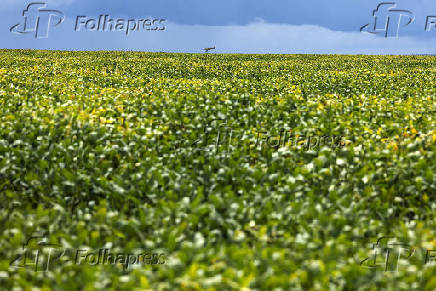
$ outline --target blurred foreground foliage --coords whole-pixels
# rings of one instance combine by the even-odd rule
[[[423,264],[426,249],[436,248],[436,222],[433,215],[436,205],[436,79],[436,57],[411,56],[231,55],[202,55],[128,52],[58,52],[19,50],[0,50],[0,281],[2,288],[20,287],[26,290],[36,287],[63,290],[95,289],[212,290],[250,289],[257,290],[404,290],[436,288],[435,267]],[[14,269],[8,263],[21,251],[25,241],[35,234],[41,234],[62,247],[98,249],[107,246],[127,252],[139,248],[167,253],[166,265],[137,267],[127,272],[120,266],[57,265],[43,274],[24,268]],[[401,262],[397,272],[383,272],[383,268],[365,268],[359,263],[373,253],[368,246],[386,236],[423,250]],[[281,129],[306,135],[343,136],[344,147],[323,146],[311,151],[299,145],[276,148],[255,144],[260,132],[275,134]],[[218,128],[224,125],[239,133],[236,141],[224,151],[213,142],[203,143],[206,132],[212,142],[218,138]]]

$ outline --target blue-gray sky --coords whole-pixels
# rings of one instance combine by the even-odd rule
[[[382,1],[362,0],[223,0],[218,1],[204,0],[161,0],[157,1],[141,0],[46,0],[38,0],[32,2],[46,2],[46,9],[60,10],[65,18],[61,24],[54,26],[54,22],[58,21],[57,16],[52,16],[47,38],[35,38],[35,33],[29,30],[27,34],[18,34],[10,32],[11,27],[16,24],[23,25],[23,10],[33,1],[9,0],[0,0],[0,48],[70,49],[75,50],[128,50],[182,52],[200,52],[203,47],[216,46],[216,52],[227,53],[328,53],[397,54],[436,54],[436,0],[411,0],[385,1],[386,9],[378,13],[377,21],[383,24],[390,15],[390,36],[386,38],[382,31],[377,34],[359,31],[361,27],[373,21],[373,12]],[[121,31],[86,31],[83,24],[80,31],[75,31],[77,16],[87,16],[83,20],[96,19],[103,14],[112,18],[137,19],[165,19],[165,31],[146,31],[142,25],[140,31],[132,31],[128,35]],[[35,17],[39,12],[32,12],[29,17]],[[399,25],[398,38],[394,35]],[[40,26],[49,25],[40,20]],[[394,17],[403,14],[402,19]],[[40,12],[41,19],[45,12]]]

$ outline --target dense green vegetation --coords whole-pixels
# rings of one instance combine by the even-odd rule
[[[404,290],[436,288],[435,267],[425,262],[426,249],[436,249],[436,112],[436,58],[411,56],[227,55],[200,55],[126,52],[64,52],[1,50],[0,58],[0,285],[5,289],[40,287],[61,290],[128,289],[179,290],[355,290]],[[49,272],[35,272],[33,268],[10,266],[11,261],[23,251],[23,246],[31,236],[44,236],[48,242],[66,249],[100,249],[106,247],[126,253],[144,250],[166,255],[164,264],[141,265],[126,269],[122,264],[89,266],[61,259],[50,264]],[[390,237],[417,250],[407,260],[404,254],[396,272],[384,272],[385,265],[370,269],[360,262],[374,254],[371,245],[381,237]],[[340,142],[306,148],[304,139],[274,147],[272,141],[284,131],[304,136],[337,136]],[[215,143],[225,128],[228,143]]]

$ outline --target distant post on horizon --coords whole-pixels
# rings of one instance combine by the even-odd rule
[[[203,50],[207,53],[211,50],[215,50],[216,49],[215,46],[214,47],[204,48]]]

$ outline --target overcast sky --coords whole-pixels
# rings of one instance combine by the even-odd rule
[[[127,50],[181,52],[201,52],[201,48],[215,46],[217,53],[285,53],[392,54],[436,54],[436,0],[410,0],[388,1],[387,8],[379,12],[377,20],[385,24],[388,15],[390,20],[389,38],[383,32],[375,33],[361,32],[360,27],[374,21],[373,12],[382,1],[362,0],[223,0],[218,1],[204,0],[160,0],[156,1],[142,0],[62,0],[34,1],[46,3],[46,7],[35,5],[29,13],[28,22],[40,15],[40,26],[49,28],[47,38],[36,38],[36,33],[28,26],[25,34],[13,33],[9,29],[18,24],[16,31],[24,32],[24,22],[23,11],[33,1],[10,0],[0,0],[0,48],[22,48],[88,50]],[[118,31],[87,31],[84,23],[90,19],[98,19],[100,15],[108,15],[113,19],[131,19],[136,28],[127,35],[121,26]],[[140,19],[165,19],[156,31],[146,30],[143,22],[137,24]],[[63,22],[55,26],[60,19],[57,15],[45,16],[58,13],[46,10],[56,10],[62,12]],[[82,17],[79,31],[74,31],[78,15]],[[398,38],[393,34],[399,25]],[[429,21],[429,31],[424,30]],[[434,21],[428,20],[428,16],[433,16]],[[43,21],[50,18],[51,23]],[[140,31],[136,30],[140,24]]]

